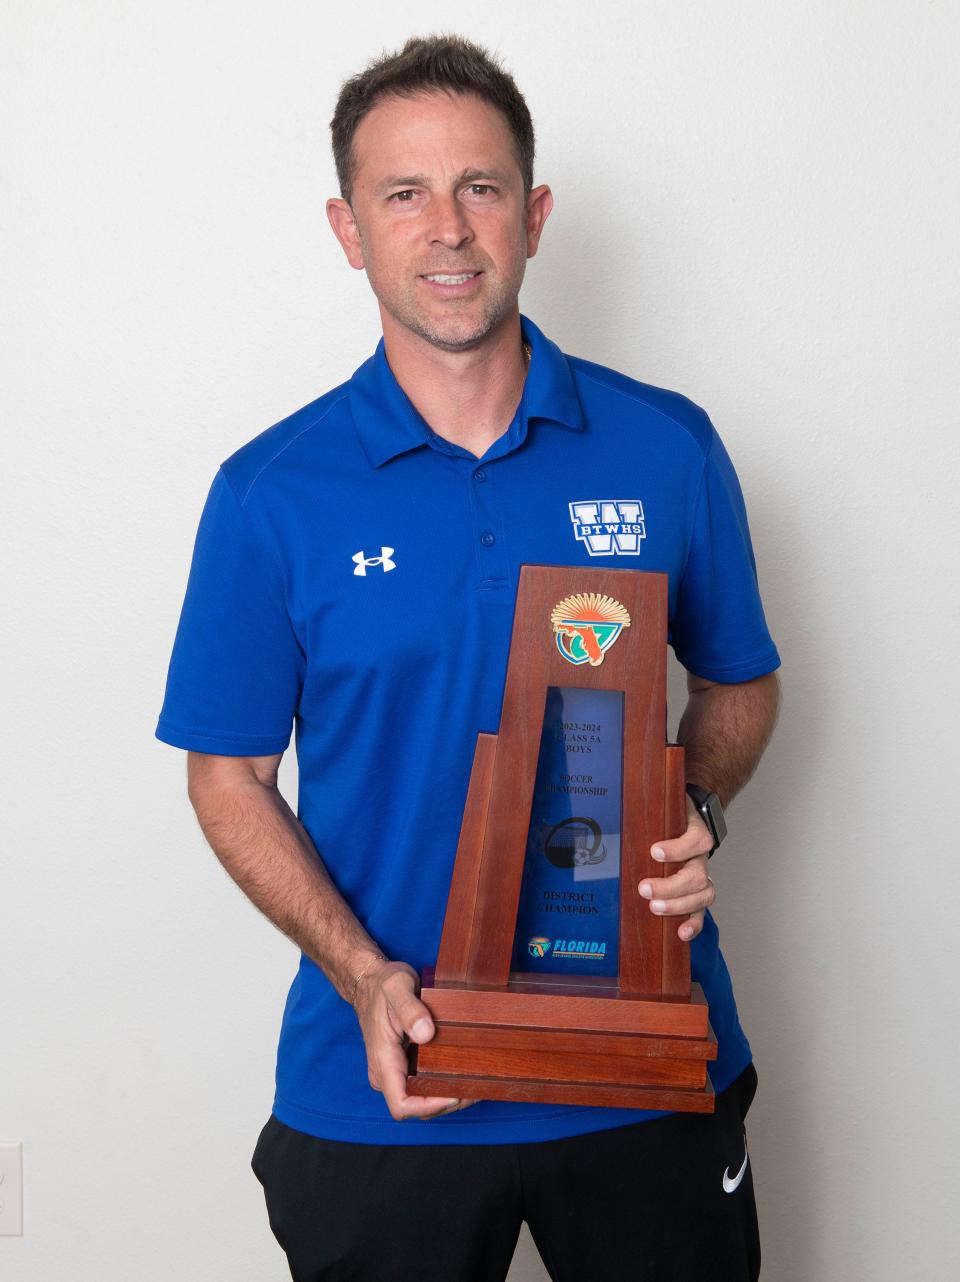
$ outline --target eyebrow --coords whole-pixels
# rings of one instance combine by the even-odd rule
[[[379,195],[393,188],[401,189],[411,187],[430,187],[430,182],[426,175],[417,174],[413,175],[388,177],[376,186],[376,191]],[[508,176],[503,172],[492,169],[469,169],[461,172],[455,180],[456,185],[490,179],[505,184],[509,181]]]

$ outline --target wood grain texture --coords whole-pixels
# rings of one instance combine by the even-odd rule
[[[685,996],[690,990],[690,945],[679,938],[677,932],[682,919],[667,917],[660,920],[663,928],[662,943],[662,992],[666,995]],[[668,745],[666,749],[665,804],[664,838],[680,836],[686,831],[686,789],[684,748],[679,745]]]
[[[449,981],[465,979],[470,952],[487,811],[498,736],[481,733],[477,739],[468,790],[435,970],[438,979]]]
[[[689,1001],[667,1001],[657,998],[630,997],[612,990],[612,995],[573,995],[558,991],[535,992],[532,985],[519,990],[497,986],[429,987],[424,984],[421,988],[421,999],[438,1023],[447,1022],[556,1028],[578,1031],[629,1032],[671,1036],[706,1037],[708,1027],[708,1007],[699,986],[695,986]]]
[[[702,1090],[663,1086],[657,1087],[615,1085],[603,1083],[561,1083],[542,1080],[531,1080],[485,1078],[451,1074],[417,1073],[408,1077],[408,1093],[416,1095],[518,1102],[535,1102],[708,1113],[714,1111],[714,1096],[709,1079]]]
[[[463,1073],[472,1076],[578,1082],[599,1082],[630,1085],[672,1085],[693,1088],[703,1087],[706,1080],[706,1060],[666,1059],[620,1052],[616,1058],[594,1053],[590,1047],[577,1051],[546,1051],[452,1046],[439,1044],[435,1040],[418,1048],[418,1072]]]
[[[420,1049],[425,1051],[435,1046],[534,1051],[539,1054],[587,1051],[592,1054],[615,1057],[621,1054],[661,1058],[713,1060],[717,1056],[717,1043],[710,1028],[706,1039],[610,1033],[585,1034],[564,1029],[520,1028],[509,1026],[444,1024],[437,1026],[434,1038]]]
[[[650,854],[651,847],[665,836],[664,800],[666,711],[667,576],[632,573],[637,582],[637,632],[631,639],[633,650],[625,680],[623,836],[621,863],[621,895],[619,984],[622,992],[654,994],[661,992],[663,921],[650,912],[648,902],[639,895],[638,884],[645,876],[657,875],[661,870]]]

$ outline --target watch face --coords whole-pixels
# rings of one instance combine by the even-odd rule
[[[727,828],[721,804],[716,794],[696,785],[688,785],[688,791],[692,797],[704,821],[710,830],[714,840],[713,850],[719,846],[727,834]]]
[[[727,834],[727,828],[721,805],[715,794],[711,794],[706,807],[710,813],[707,821],[713,832],[714,838],[714,848],[720,845]]]

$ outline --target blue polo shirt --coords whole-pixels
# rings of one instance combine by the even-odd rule
[[[436,956],[477,733],[497,731],[520,564],[590,565],[667,572],[671,646],[686,669],[717,682],[742,682],[774,670],[780,660],[765,623],[741,490],[728,455],[706,413],[684,397],[564,353],[525,316],[520,318],[532,356],[521,401],[508,428],[480,460],[434,433],[396,382],[382,342],[350,379],[255,437],[220,465],[201,517],[156,737],[182,749],[221,755],[264,755],[284,752],[295,726],[299,776],[298,815],[345,900],[386,954],[423,970]],[[356,1015],[313,962],[302,955],[285,1006],[279,1043],[273,1112],[286,1125],[326,1139],[386,1144],[495,1143],[552,1139],[658,1117],[651,1111],[489,1102],[425,1122],[396,1122],[370,1084]],[[719,1093],[751,1060],[710,914],[692,949],[692,971],[706,993],[720,1053],[709,1074]]]

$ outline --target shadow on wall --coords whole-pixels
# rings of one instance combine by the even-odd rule
[[[810,817],[816,814],[819,787],[817,728],[828,724],[829,632],[817,624],[819,609],[814,587],[793,550],[802,543],[803,531],[794,518],[801,505],[791,501],[788,474],[766,487],[751,484],[748,452],[730,447],[744,490],[767,622],[782,659],[783,700],[778,726],[756,774],[730,808],[730,836],[717,860],[718,899],[712,912],[721,928],[721,945],[732,976],[742,1022],[753,1049],[759,1080],[758,1093],[747,1124],[766,1267],[781,1282],[806,1282],[829,1275],[829,1267],[819,1259],[818,1235],[809,1231],[820,1214],[815,1151],[819,1135],[841,1125],[842,1099],[834,1103],[816,1086],[820,1061],[817,986],[827,975],[807,961],[816,957],[816,919],[807,911],[816,900],[808,862],[802,859]],[[687,696],[683,669],[671,663],[671,730],[675,728]],[[795,1003],[798,990],[806,996],[801,1008]]]

